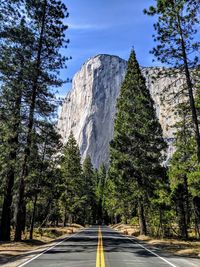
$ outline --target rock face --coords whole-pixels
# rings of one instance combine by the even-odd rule
[[[125,76],[127,65],[126,61],[116,56],[104,55],[97,55],[86,62],[78,73],[74,76],[72,84],[72,89],[67,95],[64,101],[58,122],[58,130],[62,137],[63,142],[66,142],[71,131],[72,131],[79,145],[81,154],[83,159],[89,154],[93,164],[97,169],[102,163],[108,164],[109,156],[109,143],[113,135],[113,124],[115,113],[116,102],[120,92],[121,85]],[[174,130],[173,126],[175,122],[174,107],[175,103],[169,102],[165,100],[163,101],[162,97],[166,90],[174,79],[165,77],[155,82],[153,78],[160,68],[142,68],[143,74],[146,78],[148,88],[155,103],[155,106],[159,120],[163,129],[164,138],[170,143],[173,139],[174,135]],[[170,144],[168,153],[169,157],[172,152],[173,148]],[[172,92],[176,86],[169,88]]]

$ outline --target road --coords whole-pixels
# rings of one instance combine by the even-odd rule
[[[55,246],[49,249],[44,253],[37,255],[28,261],[18,266],[19,267],[25,266],[26,267],[101,267],[124,267],[128,266],[149,267],[186,267],[191,266],[195,267],[200,266],[200,259],[179,257],[164,255],[161,250],[149,249],[145,243],[139,242],[133,238],[126,237],[108,227],[104,226],[102,227],[94,226],[84,230],[60,242]]]

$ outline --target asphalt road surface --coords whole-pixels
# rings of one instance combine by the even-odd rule
[[[45,252],[37,255],[28,261],[18,266],[19,267],[25,266],[26,267],[101,267],[124,267],[128,266],[149,267],[186,267],[191,266],[196,267],[200,267],[200,260],[193,258],[178,257],[166,255],[157,249],[151,249],[144,242],[139,242],[133,238],[130,238],[122,235],[108,227],[104,226],[93,226],[67,238]]]

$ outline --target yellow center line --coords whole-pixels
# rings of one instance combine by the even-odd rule
[[[105,267],[104,251],[103,247],[103,243],[101,229],[99,225],[98,236],[98,244],[97,248],[96,261],[96,267]]]

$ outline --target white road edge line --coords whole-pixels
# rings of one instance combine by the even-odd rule
[[[83,231],[87,229],[82,229],[84,230],[81,230],[78,232],[72,235],[67,237],[68,238],[65,238],[59,242],[49,248],[45,250],[41,253],[37,255],[23,263],[17,266],[18,267],[22,267],[26,265],[37,258],[44,254],[58,245],[71,238],[72,237],[76,236],[77,235]]]
[[[177,266],[173,264],[164,258],[160,256],[156,253],[145,247],[138,242],[136,238],[133,237],[133,239],[130,238],[124,235],[121,236],[123,236],[130,240],[130,241],[134,243],[133,240],[134,239],[135,242],[141,247],[152,254],[159,258],[170,265],[170,266],[177,267]]]

